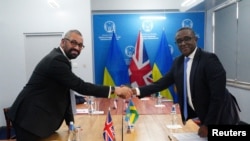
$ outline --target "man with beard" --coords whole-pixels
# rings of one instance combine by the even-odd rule
[[[71,89],[83,95],[91,95],[99,97],[109,98],[113,93],[122,98],[130,98],[133,92],[127,87],[101,86],[86,82],[77,76],[72,72],[71,59],[76,59],[84,47],[83,42],[83,38],[81,34],[78,30],[70,30],[65,35],[63,39],[61,39],[60,47],[54,49],[40,61],[34,70],[28,82],[19,94],[10,109],[8,115],[12,122],[15,129],[17,141],[36,141],[42,138],[49,136],[57,130],[65,120],[66,124],[69,125],[70,121],[74,121],[72,110],[70,95],[70,91]]]

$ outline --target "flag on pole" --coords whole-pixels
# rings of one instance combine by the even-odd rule
[[[110,109],[107,114],[107,116],[105,124],[103,133],[104,141],[115,141],[115,136],[113,123],[110,111]]]
[[[128,66],[126,64],[121,50],[117,42],[116,37],[114,32],[113,31],[112,38],[108,54],[108,56],[105,68],[104,67],[104,72],[103,85],[119,86],[123,84],[127,84],[130,83],[128,70]]]
[[[145,48],[144,42],[143,40],[141,31],[139,31],[135,47],[135,51],[132,57],[132,59],[130,63],[129,68],[130,82],[132,87],[136,87],[145,85],[149,84],[153,82],[152,77],[152,69],[150,65],[150,63],[147,52]]]
[[[126,122],[129,122],[129,124],[133,124],[137,121],[139,116],[138,111],[137,111],[135,106],[131,98],[129,101],[129,104],[126,110],[126,114],[125,119]]]
[[[172,65],[173,61],[173,58],[171,54],[170,48],[169,48],[167,39],[164,30],[162,33],[160,44],[157,52],[156,57],[153,64],[153,71],[152,69],[153,80],[156,81],[166,74],[170,69]],[[174,86],[170,86],[170,87],[160,92],[161,96],[165,97],[169,99],[172,99],[174,102],[175,104],[178,100],[177,101],[177,96],[174,90]]]

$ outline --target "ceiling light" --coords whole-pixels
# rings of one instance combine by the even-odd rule
[[[55,0],[48,0],[48,4],[53,8],[59,8],[60,7],[59,3]]]

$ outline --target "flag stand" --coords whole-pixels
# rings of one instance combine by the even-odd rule
[[[129,122],[128,120],[127,132],[129,135],[131,132],[131,127]]]

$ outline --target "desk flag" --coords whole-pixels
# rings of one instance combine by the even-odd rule
[[[115,141],[115,137],[114,128],[111,115],[110,110],[109,110],[107,114],[107,116],[105,124],[103,133],[104,141]]]
[[[125,122],[126,121],[130,123],[128,124],[134,124],[137,120],[139,116],[138,111],[136,109],[136,107],[135,107],[133,102],[131,98],[129,101],[129,104],[126,110]]]
[[[126,84],[130,83],[128,70],[128,66],[126,64],[121,50],[117,42],[116,37],[114,32],[113,31],[112,38],[108,54],[107,56],[108,56],[105,68],[104,67],[104,72],[103,85],[118,86],[123,85],[121,84]],[[113,98],[116,96],[114,95],[110,96]]]
[[[161,38],[160,44],[157,51],[156,57],[153,64],[153,68],[152,72],[153,80],[156,81],[166,74],[170,69],[172,65],[173,61],[173,58],[171,54],[170,47],[169,49],[167,38],[166,39],[165,31],[163,30]],[[166,97],[168,99],[172,99],[174,103],[177,103],[177,96],[174,90],[174,86],[171,86],[166,89],[160,92],[160,93],[162,97]]]
[[[132,59],[130,63],[129,68],[130,82],[132,87],[136,87],[145,85],[149,84],[153,82],[152,77],[152,70],[148,56],[144,43],[141,31],[139,31],[135,47],[135,51],[132,57]]]

